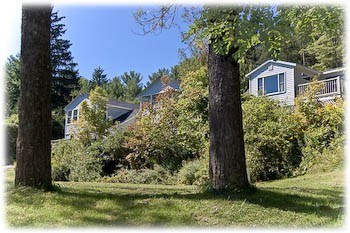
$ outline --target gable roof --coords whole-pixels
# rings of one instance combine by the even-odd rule
[[[168,85],[164,85],[161,81],[161,78],[158,78],[154,81],[148,86],[139,94],[135,97],[138,98],[139,98],[142,96],[148,96],[157,94],[161,93],[161,91],[169,87],[179,91],[180,87],[180,80],[170,80],[170,82]]]
[[[127,110],[134,110],[139,108],[139,105],[126,102],[109,99],[107,105],[108,106],[114,107]],[[84,100],[89,98],[89,94],[81,94],[72,100],[64,109],[66,111],[72,110],[77,106]]]
[[[89,96],[89,94],[82,94],[78,96],[73,99],[64,109],[66,111],[72,110],[83,101],[83,100],[88,98]]]
[[[295,67],[297,67],[295,66],[301,67],[315,73],[321,73],[318,71],[305,66],[295,63],[291,62],[287,62],[278,60],[267,60],[259,66],[252,70],[252,71],[245,75],[245,77],[247,77],[251,75],[261,68],[270,63],[274,63],[284,65]]]

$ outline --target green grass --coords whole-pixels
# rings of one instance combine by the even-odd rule
[[[127,225],[148,226],[215,226],[266,227],[341,227],[344,223],[344,203],[343,172],[339,171],[309,175],[294,178],[275,181],[258,183],[256,191],[248,193],[238,193],[230,195],[217,195],[206,193],[202,193],[192,186],[141,185],[129,184],[89,183],[59,182],[60,190],[55,192],[44,192],[29,188],[14,188],[13,181],[15,173],[11,170],[6,173],[7,191],[6,221],[9,226],[59,227],[80,226],[123,226]]]

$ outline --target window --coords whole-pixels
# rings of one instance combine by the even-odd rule
[[[72,111],[68,111],[67,118],[67,124],[70,124],[71,123]]]
[[[73,112],[73,120],[76,121],[77,121],[78,117],[78,109],[75,109]]]
[[[279,74],[279,92],[285,92],[285,82],[284,73],[280,73],[282,74]]]
[[[280,93],[285,92],[285,74],[283,73],[279,73],[281,74],[278,74],[262,78],[258,78],[258,95],[265,95],[276,94]]]
[[[258,95],[263,95],[264,94],[263,89],[263,78],[258,78]]]

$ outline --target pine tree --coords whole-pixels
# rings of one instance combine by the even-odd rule
[[[70,50],[71,45],[70,41],[62,38],[66,31],[65,25],[61,23],[61,20],[65,18],[64,16],[59,17],[57,12],[53,12],[51,15],[51,27],[50,34],[51,32],[50,45],[51,54],[50,56],[51,60],[52,76],[52,107],[53,109],[65,107],[71,100],[71,96],[72,92],[78,88],[79,82],[79,76],[77,68],[76,70],[77,63],[74,62],[72,54]]]
[[[141,74],[134,71],[130,71],[129,73],[125,72],[124,73],[120,78],[122,81],[124,86],[123,90],[124,88],[125,99],[131,101],[133,101],[137,95],[141,92],[142,88],[141,83],[142,78]]]
[[[96,86],[103,87],[106,85],[108,81],[107,76],[108,75],[104,74],[104,70],[99,66],[99,67],[94,69],[92,76],[92,78],[90,82],[91,86],[92,89],[96,87]]]

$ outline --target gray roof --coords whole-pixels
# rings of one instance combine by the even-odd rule
[[[137,104],[130,103],[116,100],[110,99],[109,100],[108,104],[110,105],[123,107],[133,109],[138,109],[139,107],[139,105]]]
[[[66,111],[72,110],[78,105],[85,99],[89,97],[89,94],[82,94],[78,96],[71,101],[64,109]]]
[[[180,80],[170,80],[170,82],[168,85],[164,85],[161,80],[161,78],[158,78],[151,84],[144,89],[140,94],[136,96],[136,98],[140,98],[142,96],[147,96],[159,94],[161,91],[168,87],[170,87],[176,90],[179,90],[180,88]]]
[[[301,67],[310,71],[314,73],[319,73],[319,71],[315,70],[305,66],[297,64],[297,63],[281,61],[279,60],[267,60],[259,66],[254,69],[245,75],[245,77],[247,77],[251,75],[257,71],[261,68],[270,63],[273,63],[288,66],[294,67],[296,66]]]

